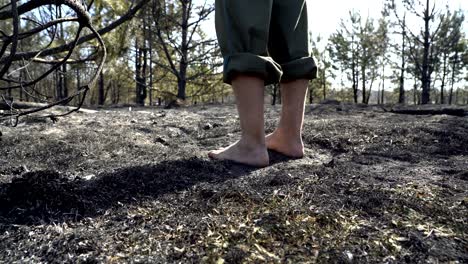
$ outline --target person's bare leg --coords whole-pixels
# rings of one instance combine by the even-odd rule
[[[275,131],[267,136],[266,141],[268,149],[271,149],[293,158],[301,158],[304,154],[304,148],[302,138],[302,131],[304,116],[304,112],[305,102],[308,84],[309,81],[305,79],[301,79],[281,84],[282,109],[279,124]]]
[[[243,75],[239,75],[232,80],[232,85],[236,99],[236,102],[240,120],[241,132],[241,139],[235,143],[223,149],[212,151],[208,154],[210,158],[221,160],[229,160],[253,166],[262,167],[269,165],[269,158],[265,142],[264,119],[264,81],[257,77]]]

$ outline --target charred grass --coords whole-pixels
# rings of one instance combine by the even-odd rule
[[[468,122],[467,117],[396,115],[370,108],[350,107],[345,111],[327,105],[308,109],[304,128],[305,159],[291,160],[276,153],[271,153],[271,166],[259,170],[227,162],[216,162],[206,159],[206,150],[226,145],[240,134],[234,106],[216,106],[166,110],[157,109],[103,110],[94,113],[82,112],[54,123],[25,120],[16,128],[2,127],[0,169],[0,262],[73,262],[240,263],[363,263],[468,262],[467,218]],[[266,114],[267,131],[273,131],[280,108],[269,107]]]

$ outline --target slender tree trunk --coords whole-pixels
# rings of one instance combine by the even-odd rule
[[[454,56],[452,68],[451,85],[451,87],[449,97],[449,102],[450,106],[452,104],[453,96],[453,92],[455,80],[455,75],[457,68],[456,70],[456,65],[458,58],[458,50],[457,50]]]
[[[139,89],[138,88],[139,92],[138,104],[142,106],[146,105],[145,104],[145,101],[147,97],[147,82],[146,82],[148,66],[148,60],[147,37],[147,33],[148,33],[146,20],[143,16],[143,43],[141,48],[140,46],[140,65],[143,64],[140,69],[141,70],[140,75],[140,79],[138,83]]]
[[[57,88],[58,89],[59,99],[62,99],[68,97],[67,77],[67,64],[65,63],[59,68],[61,68],[61,72],[59,75],[59,84]],[[60,23],[60,39],[64,41],[65,39],[65,32],[63,27],[63,23]],[[62,11],[60,6],[58,9],[59,14],[57,15],[62,18]]]
[[[361,73],[362,81],[361,79],[362,85],[362,103],[365,104],[366,104],[366,93],[367,95],[366,86],[366,82],[365,67],[361,67]]]
[[[358,73],[356,70],[356,65],[354,56],[354,52],[353,51],[352,66],[352,76],[353,82],[352,86],[353,90],[353,95],[354,103],[358,104],[358,83],[357,79]]]
[[[326,91],[326,84],[325,69],[323,69],[322,72],[322,80],[323,96],[323,100],[326,100],[327,96]]]
[[[272,102],[273,107],[275,104],[276,106],[277,94],[277,90],[278,88],[276,84],[274,84],[273,87]]]
[[[430,38],[429,25],[431,18],[429,14],[429,0],[426,0],[426,7],[424,17],[425,24],[424,35],[424,42],[422,72],[421,76],[422,88],[422,94],[421,103],[426,104],[430,103],[430,91],[431,77],[429,71],[429,63],[430,42]]]
[[[182,57],[180,62],[179,71],[180,74],[178,80],[178,89],[177,98],[184,100],[186,99],[186,79],[187,71],[188,63],[187,65],[188,57],[188,7],[188,1],[184,0],[182,2],[182,21],[181,28],[182,32],[181,39],[182,43],[181,47]]]
[[[140,74],[141,69],[141,65],[139,61],[139,53],[138,40],[136,37],[135,44],[135,85],[135,90],[136,88],[135,94],[136,98],[135,99],[135,103],[138,104],[139,104],[139,97],[140,99],[139,92],[139,80],[141,79]]]
[[[447,71],[447,64],[448,54],[445,52],[444,51],[443,60],[442,78],[441,82],[440,99],[440,103],[443,104],[445,104],[445,97],[444,92],[446,79]]]
[[[453,95],[454,83],[452,79],[451,84],[451,86],[449,94],[449,100],[448,104],[451,105],[452,105],[453,99]]]
[[[149,27],[149,61],[150,59],[149,66],[149,105],[152,106],[153,104],[153,43],[152,27],[150,22]]]
[[[120,84],[117,84],[117,98],[115,100],[115,104],[119,104],[120,100]]]
[[[399,101],[398,99],[399,104],[405,104],[405,91],[404,87],[405,71],[406,63],[405,56],[405,52],[406,28],[406,14],[405,14],[403,19],[402,32],[402,40],[401,59],[401,70],[400,77],[399,96]]]
[[[66,98],[68,97],[68,93],[67,76],[67,65],[65,62],[62,66],[62,89],[63,97]]]
[[[28,102],[29,102],[30,99],[28,91],[27,92],[26,87],[23,92],[24,92],[25,101]],[[22,82],[23,75],[20,71],[20,81]],[[20,88],[20,89],[24,89],[22,88],[24,87]]]
[[[59,70],[55,70],[55,73],[54,77],[55,81],[56,97],[57,101],[62,99],[63,97],[62,92],[61,86],[62,87],[61,81],[62,83],[62,78],[61,78]]]
[[[137,40],[135,44],[136,52],[135,64],[136,76],[136,94],[135,103],[139,105],[144,105],[144,79],[143,75],[144,73],[142,68],[143,52],[144,52],[142,48],[138,46],[138,42]]]
[[[146,47],[146,43],[143,48],[143,65],[141,77],[141,82],[140,86],[141,94],[140,104],[144,106],[145,105],[145,101],[147,97],[147,83],[146,79],[148,74],[147,75],[148,67],[148,50]]]
[[[23,101],[23,90],[22,86],[19,90],[19,100],[22,101]],[[21,83],[22,81],[22,71],[20,71],[19,80]]]
[[[385,64],[383,64],[382,71],[382,91],[380,97],[381,95],[381,97],[380,101],[382,105],[383,104],[385,103],[384,98],[385,100]]]
[[[282,90],[280,86],[278,89],[278,98],[277,96],[278,100],[278,104],[280,104],[281,106],[282,102]]]
[[[150,70],[149,83],[149,105],[152,106],[153,104],[153,66],[152,59],[150,59],[150,67],[149,65]],[[152,53],[153,52],[149,53],[152,54]],[[152,55],[149,56],[152,57]]]
[[[104,105],[105,98],[104,93],[104,88],[105,90],[104,84],[105,84],[104,80],[104,76],[103,71],[101,71],[99,81],[98,98],[98,105],[102,106],[103,105]]]
[[[380,105],[381,103],[380,96],[381,92],[380,87],[380,83],[379,86],[377,93],[377,104]]]
[[[216,90],[214,86],[212,86],[211,89],[212,90],[211,95],[211,103],[215,103],[216,97]],[[208,80],[204,80],[204,84],[205,82],[208,86],[209,81],[208,83]]]
[[[372,92],[373,85],[375,81],[376,77],[376,73],[375,70],[373,70],[371,82],[370,84],[368,93],[366,97],[366,101],[365,104],[369,104],[369,102]]]
[[[416,78],[414,83],[413,90],[413,101],[414,105],[417,105],[418,104],[417,99],[417,81]]]
[[[80,68],[78,67],[76,67],[76,85],[77,83],[76,88],[76,90],[80,90],[79,89],[81,85],[80,72]],[[78,99],[79,98],[75,97],[75,104],[78,104]]]
[[[308,90],[309,92],[309,104],[313,104],[313,86],[309,86]]]

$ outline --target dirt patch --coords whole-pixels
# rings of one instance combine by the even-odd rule
[[[254,169],[226,162],[212,162],[205,156],[208,150],[226,145],[238,136],[240,131],[234,106],[219,106],[184,108],[173,110],[151,109],[135,109],[101,110],[95,113],[78,113],[55,123],[26,120],[16,128],[2,127],[0,171],[0,262],[19,260],[26,262],[192,262],[259,263],[343,262],[347,263],[378,262],[398,263],[468,261],[467,221],[468,209],[468,117],[440,115],[413,116],[388,113],[379,108],[323,105],[307,109],[304,133],[306,158],[293,160],[270,151],[271,167]],[[269,107],[266,111],[266,129],[271,132],[277,122],[279,107]]]

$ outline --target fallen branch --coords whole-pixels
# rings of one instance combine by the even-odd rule
[[[393,113],[399,114],[414,115],[446,115],[457,116],[461,117],[468,116],[468,111],[464,109],[458,108],[443,108],[441,109],[391,109],[390,112]]]

